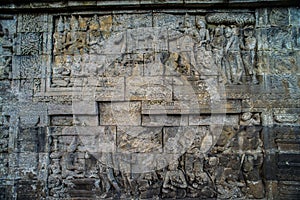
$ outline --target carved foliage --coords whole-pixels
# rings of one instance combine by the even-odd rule
[[[18,32],[43,32],[47,31],[47,15],[37,14],[23,14],[18,16]]]

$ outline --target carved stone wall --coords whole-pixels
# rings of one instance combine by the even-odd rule
[[[292,4],[270,0],[270,6],[256,1],[186,1],[70,1],[18,3],[14,1],[0,3],[0,51],[0,199],[164,199],[297,199],[299,195],[300,100],[300,9]],[[237,5],[241,2],[249,2],[249,8]]]

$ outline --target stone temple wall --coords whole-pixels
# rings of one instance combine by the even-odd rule
[[[298,199],[300,195],[300,78],[300,10],[294,1],[219,0],[195,1],[191,0],[153,1],[25,1],[4,0],[0,4],[0,192],[0,199],[163,199]]]

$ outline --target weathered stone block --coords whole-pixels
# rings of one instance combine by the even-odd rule
[[[140,127],[118,126],[117,131],[117,138],[118,136],[117,146],[118,152],[127,153],[142,153],[161,152],[162,150],[162,127]]]
[[[94,115],[98,114],[98,104],[96,102],[92,102],[88,100],[86,101],[73,101],[72,104],[72,110],[74,115]]]
[[[112,153],[116,152],[116,141],[117,143],[116,136],[117,138],[116,131],[116,127],[112,126],[90,126],[86,125],[88,126],[81,126],[76,128],[74,127],[67,128],[63,130],[63,134],[70,132],[73,132],[77,133],[78,139],[81,143],[82,147],[78,147],[78,150],[82,150],[86,149],[89,153],[95,156],[97,156],[102,153],[112,152]]]
[[[99,115],[74,115],[74,124],[84,126],[98,126],[99,124]]]
[[[71,115],[73,113],[72,109],[72,105],[56,104],[48,104],[48,115]]]
[[[164,150],[165,153],[176,154],[181,154],[185,152],[189,149],[192,144],[196,134],[198,130],[197,126],[192,127],[192,126],[187,127],[183,126],[179,127],[168,127],[164,128],[164,134],[163,138]]]
[[[172,115],[164,114],[166,115],[161,114],[163,115],[143,115],[142,118],[142,126],[187,126],[188,124],[188,115]]]
[[[172,98],[172,85],[167,82],[163,77],[157,76],[159,77],[132,77],[126,78],[126,94],[125,99],[128,100],[165,100],[170,101]]]
[[[73,121],[73,115],[54,115],[50,117],[50,125],[53,126],[72,126],[74,124]]]
[[[147,101],[142,101],[142,114],[154,115],[158,115],[160,114],[164,115],[168,114],[181,115],[193,113],[197,113],[198,112],[200,107],[198,103],[199,102],[191,101],[173,101],[155,100],[151,100]]]
[[[144,68],[143,73],[144,71],[144,76],[162,76],[164,74],[165,68],[163,64],[161,63],[160,59],[159,54],[155,53],[151,54],[144,54]]]
[[[231,125],[238,125],[239,123],[239,115],[214,114],[209,115],[205,114],[201,115],[201,114],[199,115],[189,115],[189,125],[210,125],[214,124]]]
[[[31,177],[32,178],[36,178],[38,172],[37,168],[38,164],[38,159],[36,153],[32,152],[25,152],[23,153],[16,153],[12,154],[12,158],[13,160],[10,159],[12,166],[14,166],[16,171],[15,172],[17,176],[27,178]]]
[[[123,101],[125,97],[125,82],[123,77],[115,77],[117,78],[111,77],[103,77],[99,82],[99,86],[95,88],[95,100],[100,101]]]
[[[135,101],[129,101],[127,102],[115,102],[107,103],[103,102],[99,104],[100,114],[100,125],[131,125],[136,126],[141,125],[141,113],[140,115],[141,107],[141,102]]]
[[[17,152],[35,152],[37,153],[39,149],[38,148],[41,144],[41,146],[45,145],[46,141],[45,141],[40,144],[39,143],[39,129],[37,128],[28,128],[26,129],[20,129],[20,131],[18,135],[18,139],[16,143],[16,146]]]

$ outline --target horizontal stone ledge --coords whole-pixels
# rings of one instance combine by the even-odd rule
[[[142,118],[142,126],[166,126],[188,126],[188,115],[143,115]]]
[[[298,2],[294,0],[200,0],[167,0],[163,1],[157,0],[127,0],[123,1],[111,0],[97,0],[99,1],[83,0],[56,1],[50,0],[33,0],[25,2],[21,2],[18,0],[2,0],[0,4],[0,10],[5,10],[19,12],[25,12],[29,10],[40,10],[38,9],[49,10],[55,12],[59,9],[68,11],[73,10],[93,10],[106,9],[116,10],[132,8],[134,9],[138,8],[141,9],[158,9],[165,8],[169,9],[180,8],[191,8],[195,9],[200,8],[216,7],[235,8],[242,8],[270,6],[297,6]]]
[[[241,101],[237,100],[233,100],[223,101],[217,102],[213,105],[198,103],[198,105],[196,101],[163,101],[158,100],[154,101],[142,101],[142,114],[146,114],[150,115],[157,114],[180,114],[178,115],[185,114],[202,114],[223,113],[231,114],[236,113],[241,113]]]

